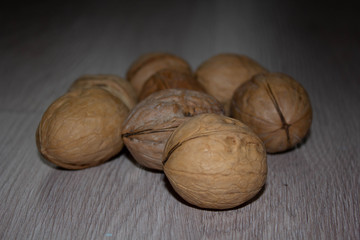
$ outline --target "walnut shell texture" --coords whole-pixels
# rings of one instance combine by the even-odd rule
[[[141,165],[147,168],[158,170],[162,170],[162,155],[166,142],[173,131],[183,122],[187,120],[192,116],[204,113],[209,113],[224,114],[224,111],[220,103],[213,97],[205,93],[184,89],[166,89],[154,93],[139,103],[130,113],[124,123],[122,133],[124,143],[136,161]]]
[[[202,63],[197,69],[195,73],[198,81],[205,89],[205,91],[219,100],[224,106],[226,115],[229,115],[230,111],[230,104],[232,96],[236,88],[248,80],[253,76],[259,73],[267,72],[267,70],[254,60],[246,56],[237,54],[227,53],[223,53],[214,56]]]
[[[44,113],[37,130],[36,138],[39,151],[47,160],[63,168],[70,169],[81,169],[98,165],[106,161],[121,151],[123,144],[121,136],[121,126],[129,111],[127,107],[123,104],[121,100],[102,88],[87,88],[72,91],[67,93],[53,102]]]
[[[238,206],[254,197],[260,191],[266,180],[267,172],[266,150],[261,140],[251,129],[241,122],[235,119],[220,115],[212,114],[203,114],[194,117],[180,125],[173,133],[166,144],[163,157],[164,173],[177,193],[188,202],[200,208],[217,209],[229,209]]]
[[[84,75],[75,80],[71,86],[70,85],[69,91],[78,90],[76,89],[84,88],[99,87],[104,89],[108,91],[117,97],[121,99],[121,100],[128,108],[130,110],[136,105],[137,101],[137,96],[131,84],[126,80],[120,77],[115,75],[105,74],[97,74],[95,75]]]
[[[305,89],[298,82],[288,75],[281,73],[268,73],[257,75],[252,79],[238,88],[233,96],[231,109],[233,117],[242,121],[254,130],[264,142],[267,150],[270,153],[281,152],[293,148],[296,144],[300,143],[307,134],[310,128],[312,120],[312,109],[309,97]]]
[[[198,83],[193,74],[186,71],[181,71],[173,69],[164,69],[159,71],[153,75],[147,80],[143,86],[138,98],[140,102],[142,100],[154,92],[161,90],[175,88],[194,90],[198,91],[205,92],[202,86]]]
[[[140,57],[131,64],[126,75],[127,80],[130,81],[136,92],[138,96],[142,89],[144,83],[154,74],[160,70],[167,68],[170,69],[176,69],[180,71],[184,71],[190,73],[192,73],[191,67],[185,60],[180,57],[173,54],[160,52],[153,53],[149,53],[141,55]]]

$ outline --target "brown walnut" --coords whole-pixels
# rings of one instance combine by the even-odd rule
[[[186,89],[200,91],[204,92],[203,87],[198,83],[194,77],[194,75],[186,71],[182,71],[171,69],[164,69],[157,72],[148,79],[143,86],[138,98],[140,102],[142,100],[154,92],[161,90],[175,88]]]
[[[280,152],[290,149],[300,142],[307,134],[310,128],[312,120],[312,109],[309,97],[305,89],[296,81],[291,77],[282,73],[268,73],[257,75],[249,81],[238,88],[235,92],[232,101],[232,116],[242,121],[254,130],[264,142],[267,150],[270,153]]]
[[[61,167],[68,169],[81,169],[98,165],[106,161],[121,151],[123,144],[121,136],[121,126],[129,111],[123,102],[106,90],[99,88],[86,88],[84,89],[78,89],[67,93],[56,100],[50,105],[43,115],[37,130],[36,138],[38,150],[49,161]]]
[[[190,65],[183,59],[173,54],[160,52],[153,53],[148,53],[142,55],[132,63],[127,72],[126,78],[133,86],[138,95],[142,89],[144,83],[154,74],[160,70],[167,68],[170,69],[176,69],[180,71],[184,71],[189,73],[193,73],[192,72]]]
[[[163,156],[163,168],[166,176],[177,193],[188,202],[201,208],[218,209],[227,209],[235,207],[251,199],[260,191],[266,180],[267,172],[266,152],[263,144],[259,137],[248,127],[241,122],[235,119],[220,115],[212,114],[203,114],[194,117],[180,125],[173,133],[169,139],[166,145]]]
[[[162,156],[165,144],[172,132],[183,122],[193,116],[204,113],[211,113],[224,114],[222,106],[216,99],[209,95],[201,92],[183,89],[166,89],[154,93],[139,103],[130,113],[124,123],[122,133],[124,143],[136,161],[143,166],[151,169],[162,170]]]
[[[75,80],[71,86],[70,85],[69,91],[71,91],[79,89],[95,87],[99,87],[104,89],[108,91],[120,99],[127,106],[129,110],[135,106],[137,102],[137,97],[135,91],[130,83],[126,80],[122,78],[115,75],[105,74],[99,74],[95,75],[84,75]]]
[[[201,64],[197,69],[195,74],[198,81],[205,89],[205,91],[219,100],[224,106],[226,115],[229,115],[231,98],[236,88],[248,80],[256,74],[267,72],[267,70],[254,60],[246,56],[236,54],[224,53],[213,56]]]

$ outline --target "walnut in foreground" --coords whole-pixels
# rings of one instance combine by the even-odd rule
[[[234,94],[231,107],[232,111],[232,116],[242,121],[250,127],[264,141],[266,148],[269,153],[281,152],[293,148],[296,144],[300,143],[307,134],[310,128],[312,120],[312,109],[309,97],[305,89],[296,81],[288,75],[281,73],[267,73],[257,75],[249,81],[238,88]]]
[[[253,197],[260,191],[266,180],[267,172],[266,152],[262,141],[246,125],[235,119],[215,114],[203,114],[194,117],[180,125],[173,133],[166,144],[163,157],[163,166],[164,172],[177,193],[188,202],[201,208],[218,209],[227,209],[235,207],[247,201]]]
[[[78,89],[67,93],[52,103],[45,112],[38,127],[36,136],[37,146],[41,154],[49,161],[58,166],[68,169],[82,169],[98,165],[108,160],[113,156],[121,151],[123,144],[121,136],[121,126],[129,111],[127,107],[123,104],[121,100],[102,88],[86,88],[84,89]]]

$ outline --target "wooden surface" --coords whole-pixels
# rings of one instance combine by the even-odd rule
[[[43,2],[2,6],[0,19],[0,239],[360,239],[360,176],[359,152],[360,140],[360,33],[358,13],[352,4],[343,1],[338,5],[311,4],[301,1],[198,1],[131,1],[127,3],[94,1],[83,2],[60,1],[56,4]],[[183,57],[196,69],[201,62],[218,53],[231,52],[248,55],[270,70],[289,74],[299,81],[308,91],[312,102],[314,117],[310,136],[302,146],[290,152],[268,155],[268,175],[266,187],[256,199],[238,208],[226,211],[211,211],[195,208],[185,203],[173,191],[163,174],[145,170],[136,165],[126,150],[111,161],[97,167],[79,171],[68,171],[55,168],[39,157],[35,142],[35,131],[42,115],[50,103],[65,92],[73,81],[82,74],[108,73],[124,76],[131,62],[141,54],[150,51],[168,51]]]

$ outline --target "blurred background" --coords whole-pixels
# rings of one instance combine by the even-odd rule
[[[6,87],[2,87],[0,93],[11,109],[15,107],[8,98],[13,96],[6,96],[20,84],[28,86],[21,89],[38,89],[29,95],[19,91],[19,96],[26,95],[32,99],[31,108],[44,107],[37,91],[43,91],[49,96],[66,91],[71,82],[80,75],[87,73],[109,73],[124,76],[129,65],[141,54],[153,51],[168,51],[185,58],[195,69],[203,61],[219,52],[232,52],[248,55],[270,70],[284,72],[293,76],[312,91],[312,81],[322,81],[318,79],[305,79],[304,72],[326,70],[328,63],[345,64],[349,71],[356,67],[359,60],[359,22],[355,6],[352,2],[330,3],[299,1],[191,1],[187,0],[179,1],[65,1],[6,2],[1,9],[0,20],[0,44],[1,56],[0,61],[1,81],[7,81]],[[331,76],[323,76],[325,83],[332,82]],[[46,81],[47,78],[57,79],[57,82]],[[350,84],[354,84],[354,80],[348,78]],[[346,64],[343,59],[349,60]]]

